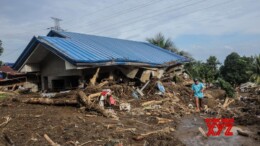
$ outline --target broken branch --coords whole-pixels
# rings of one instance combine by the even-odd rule
[[[60,146],[60,145],[56,143],[46,134],[44,134],[44,137],[51,146]]]
[[[149,135],[156,134],[161,133],[159,134],[164,134],[169,133],[175,131],[173,128],[167,127],[166,128],[159,130],[152,131],[144,134],[140,134],[139,136],[135,137],[134,136],[134,140],[141,140],[149,136]]]

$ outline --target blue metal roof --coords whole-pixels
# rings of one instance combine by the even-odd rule
[[[77,65],[86,63],[90,64],[93,63],[104,63],[113,62],[114,65],[123,65],[129,63],[141,63],[146,64],[149,66],[157,66],[165,64],[165,63],[174,61],[179,62],[187,61],[186,58],[169,51],[156,46],[149,43],[118,39],[99,36],[90,35],[70,32],[60,32],[52,31],[46,36],[41,36],[37,38],[37,42],[42,43],[46,48],[62,57],[72,63]],[[24,56],[25,57],[29,55],[25,52],[32,52],[29,44],[26,49],[18,59],[16,65],[18,62],[18,60],[24,60]],[[30,44],[35,44],[31,42]]]
[[[125,40],[98,36],[77,33],[67,32],[59,32],[57,33],[67,38],[53,37],[40,37],[44,40],[51,44],[55,48],[76,62],[83,62],[81,63],[87,62],[89,63],[100,62],[116,61],[121,62],[138,62],[151,64],[158,65],[173,61],[186,61],[186,58],[183,57],[169,51],[156,46],[149,43]]]

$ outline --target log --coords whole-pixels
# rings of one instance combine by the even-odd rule
[[[95,85],[96,84],[96,80],[98,76],[100,69],[101,68],[97,68],[96,72],[90,80],[91,85]]]
[[[106,117],[110,117],[113,116],[108,113],[101,107],[97,104],[94,104],[91,102],[89,97],[87,97],[83,91],[79,91],[78,94],[80,96],[78,96],[80,99],[80,101],[87,109],[94,110],[100,113],[104,116]]]
[[[60,146],[60,145],[56,143],[46,134],[44,134],[44,137],[51,146]]]
[[[238,130],[237,131],[238,135],[245,136],[245,137],[249,137],[249,134],[245,132]]]
[[[34,104],[52,105],[62,106],[63,105],[74,106],[78,105],[78,101],[75,99],[67,100],[63,100],[44,98],[28,98],[30,99],[22,100],[23,103]]]
[[[108,81],[105,81],[97,85],[98,88],[100,88],[109,83]]]
[[[149,136],[149,135],[156,134],[165,134],[175,131],[174,128],[166,127],[166,128],[159,130],[152,131],[144,134],[140,134],[139,136],[132,138],[135,140],[141,140]]]
[[[91,100],[93,99],[91,98],[98,97],[100,96],[100,92],[96,93],[94,93],[89,95],[87,98]]]
[[[90,100],[83,91],[79,91],[78,94],[80,96],[78,96],[80,100],[81,103],[85,106],[90,106],[91,103]]]

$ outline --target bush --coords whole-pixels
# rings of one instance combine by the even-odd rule
[[[222,89],[226,91],[226,95],[229,97],[234,97],[235,95],[235,91],[233,87],[232,88],[231,84],[220,78],[218,80],[219,85],[221,88]]]

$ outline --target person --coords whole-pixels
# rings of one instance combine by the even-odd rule
[[[202,105],[202,100],[204,97],[203,93],[204,91],[204,86],[202,82],[201,84],[198,80],[198,78],[197,80],[195,77],[194,82],[192,85],[192,89],[194,98],[195,98],[196,110],[198,112],[200,112],[200,110],[203,110]]]

